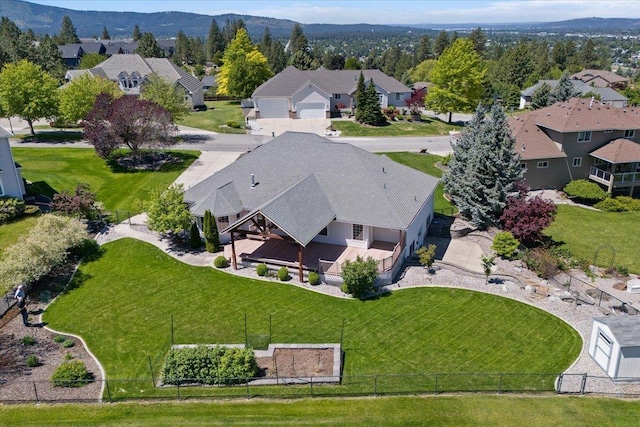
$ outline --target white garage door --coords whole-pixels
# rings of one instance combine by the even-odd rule
[[[301,119],[310,118],[325,118],[325,103],[299,103],[296,105],[297,113],[297,117]]]
[[[260,114],[260,118],[289,118],[289,113],[288,100],[285,98],[266,98],[258,100],[258,109]]]
[[[613,342],[610,338],[601,332],[599,332],[596,340],[596,344],[594,358],[599,365],[606,371],[608,370],[612,351],[612,346]]]

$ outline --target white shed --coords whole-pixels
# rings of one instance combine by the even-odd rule
[[[594,318],[589,346],[589,354],[596,362],[612,379],[621,381],[640,380],[640,316],[611,316],[606,317]]]

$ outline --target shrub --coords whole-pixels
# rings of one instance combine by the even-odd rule
[[[282,281],[286,281],[290,280],[290,277],[289,272],[287,267],[283,266],[278,271],[277,275],[279,280]]]
[[[597,183],[589,181],[585,179],[571,181],[564,189],[564,192],[571,197],[573,197],[590,202],[596,202],[602,200],[608,195]]]
[[[26,362],[27,366],[32,367],[36,367],[40,365],[40,363],[39,359],[37,355],[30,355],[26,358]]]
[[[75,344],[75,342],[73,340],[67,339],[61,343],[62,347],[66,348],[70,348],[74,346]]]
[[[33,336],[29,335],[25,335],[22,339],[22,341],[23,345],[28,346],[32,346],[36,344],[36,340]]]
[[[375,291],[375,281],[378,276],[378,262],[370,257],[364,260],[358,255],[355,261],[346,260],[342,267],[342,276],[344,283],[343,292],[346,288],[346,292],[357,298],[361,298],[369,292]]]
[[[66,340],[66,338],[64,336],[60,335],[56,335],[53,339],[53,341],[60,344]]]
[[[93,380],[93,375],[89,373],[84,363],[79,360],[73,360],[71,361],[63,362],[55,371],[51,378],[53,385],[57,387],[82,387]]]
[[[442,158],[441,163],[444,166],[448,166],[451,161],[452,157],[452,155],[453,154],[449,153]]]
[[[214,266],[217,268],[224,268],[228,267],[228,259],[221,255],[214,259]]]
[[[26,205],[24,201],[13,197],[2,196],[0,199],[0,224],[7,222],[20,217],[24,214]]]
[[[40,208],[36,205],[26,205],[25,207],[24,214],[25,216],[29,216],[36,215],[40,214]]]
[[[310,272],[308,275],[308,280],[309,284],[314,286],[320,284],[320,277],[318,273],[314,272]]]
[[[491,248],[497,255],[503,258],[508,259],[512,259],[518,250],[519,244],[518,240],[513,236],[511,232],[507,231],[503,231],[496,234],[493,241]]]
[[[230,120],[226,122],[227,126],[238,129],[242,127],[242,125],[235,121]]]
[[[347,108],[346,104],[345,104],[341,102],[337,103],[336,104],[336,108],[340,110],[341,109],[345,109]]]
[[[418,255],[420,263],[428,269],[431,269],[435,257],[436,251],[436,245],[433,244],[429,244],[428,247],[421,246],[416,252],[416,255]]]
[[[254,353],[251,349],[231,348],[216,346],[212,348],[207,346],[195,346],[197,347],[171,348],[166,357],[162,370],[163,384],[175,384],[193,383],[210,385],[215,384],[235,384],[242,383],[246,379],[256,377],[258,370]]]
[[[528,187],[522,184],[518,184],[518,193],[514,196],[510,196],[507,200],[507,204],[500,218],[500,221],[506,230],[510,232],[519,241],[526,244],[535,244],[543,239],[542,231],[550,225],[554,220],[557,209],[553,202],[545,200],[538,196],[531,198],[527,197],[528,191]]]
[[[618,202],[618,203],[625,207],[626,212],[627,211],[640,211],[640,199],[635,199],[631,197],[625,196],[618,196],[620,197],[615,197]]]
[[[605,198],[605,199],[595,204],[594,207],[601,210],[611,212],[621,212],[626,210],[624,205],[623,205],[615,198]]]
[[[74,358],[74,356],[70,353],[66,352],[68,353],[65,353],[64,360],[65,361],[73,360]]]
[[[75,189],[73,194],[66,191],[53,195],[52,207],[54,210],[70,216],[76,216],[80,218],[95,219],[98,217],[98,211],[96,203],[96,194],[91,192],[88,184],[78,184]]]
[[[202,241],[201,239],[199,230],[197,226],[196,222],[193,222],[191,226],[190,233],[190,247],[193,249],[197,249],[201,247],[202,245]]]
[[[266,264],[258,264],[256,267],[256,272],[258,275],[259,276],[263,277],[267,275],[268,273],[268,268]]]
[[[548,250],[541,248],[536,248],[531,250],[527,250],[523,252],[521,258],[528,268],[536,273],[540,278],[548,279],[554,276],[558,272],[561,261]]]

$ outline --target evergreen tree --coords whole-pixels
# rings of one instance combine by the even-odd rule
[[[598,57],[595,51],[595,46],[593,40],[589,37],[584,43],[581,48],[578,57],[578,61],[580,66],[585,69],[592,69],[597,67],[598,63]]]
[[[246,25],[242,19],[235,19],[231,22],[228,18],[222,31],[223,38],[224,44],[224,49],[226,49],[229,44],[236,37],[238,30],[242,29],[246,29]]]
[[[146,32],[142,34],[136,53],[145,58],[158,58],[163,57],[163,50],[161,49],[152,33]]]
[[[288,49],[294,56],[296,52],[300,51],[309,52],[309,45],[308,40],[304,34],[302,27],[299,23],[295,23],[291,33]]]
[[[385,118],[381,110],[378,92],[377,91],[373,79],[371,79],[367,87],[365,98],[365,103],[361,113],[361,120],[363,123],[376,126],[385,122]]]
[[[66,69],[59,50],[53,39],[46,34],[40,41],[39,45],[32,47],[34,49],[33,62],[41,67],[45,71],[60,82],[63,82]]]
[[[188,63],[203,66],[204,66],[206,62],[206,58],[205,45],[203,41],[200,37],[190,37],[189,40],[189,52],[188,57],[190,62]]]
[[[534,69],[533,64],[533,58],[527,44],[524,40],[520,40],[517,45],[508,52],[502,61],[500,61],[501,79],[503,83],[517,86],[519,89],[523,89],[525,83]]]
[[[568,100],[573,97],[577,96],[577,92],[575,91],[574,87],[569,78],[569,73],[565,72],[560,79],[557,85],[550,95],[551,100],[551,104],[558,102],[564,102]]]
[[[206,44],[206,54],[208,60],[212,61],[218,51],[221,55],[224,51],[225,47],[224,38],[217,23],[213,18],[210,26]]]
[[[356,104],[356,108],[355,117],[356,121],[360,122],[362,121],[363,113],[365,109],[366,101],[366,89],[364,76],[362,72],[361,72],[357,83],[355,95]]]
[[[480,56],[484,55],[486,49],[485,45],[487,41],[487,36],[479,26],[470,33],[469,38],[472,42],[474,49]]]
[[[273,39],[269,27],[265,27],[263,37],[258,47],[263,54],[264,54],[271,69],[276,74],[283,70],[286,66],[287,60],[282,44],[278,41]]]
[[[220,246],[219,235],[216,221],[209,210],[206,210],[204,215],[203,224],[203,232],[205,240],[205,245],[207,252],[214,253],[220,251]]]
[[[514,150],[515,140],[511,134],[504,109],[498,104],[494,104],[488,115],[483,118],[481,109],[477,112],[466,131],[466,139],[454,148],[454,158],[444,179],[446,188],[463,216],[481,230],[498,224],[510,193],[516,190],[516,185],[522,178],[523,171],[520,167],[520,156]]]
[[[423,35],[420,40],[414,56],[414,66],[430,58],[432,54],[431,41],[428,35]]]
[[[190,233],[190,247],[193,249],[198,249],[201,247],[202,243],[199,230],[197,226],[196,222],[193,222],[191,226]]]
[[[69,16],[63,16],[61,27],[56,40],[57,44],[81,43],[77,35],[76,29],[73,24]]]
[[[291,60],[291,65],[301,70],[307,70],[314,69],[314,59],[307,51],[299,50],[292,55]]]
[[[103,26],[101,37],[102,40],[110,40],[110,35],[108,31],[106,26]]]
[[[533,92],[531,100],[531,108],[535,110],[546,107],[552,104],[552,100],[551,93],[552,89],[550,85],[544,82]]]
[[[434,52],[437,58],[451,45],[450,42],[448,33],[443,29],[436,38],[434,45]]]
[[[132,34],[133,41],[136,42],[140,41],[142,37],[139,26],[136,23],[135,25]]]
[[[175,52],[172,59],[176,64],[181,65],[189,63],[190,45],[188,37],[180,29],[176,37],[175,48]]]

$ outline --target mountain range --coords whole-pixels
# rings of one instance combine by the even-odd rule
[[[142,32],[150,32],[159,38],[174,37],[180,29],[188,36],[199,36],[205,39],[213,18],[222,29],[227,20],[241,19],[245,22],[248,33],[254,40],[261,38],[265,27],[269,27],[273,36],[277,38],[289,37],[295,22],[291,20],[235,14],[207,15],[179,12],[161,12],[151,13],[71,10],[66,8],[36,4],[20,0],[1,0],[0,5],[0,16],[8,17],[23,30],[30,28],[37,34],[56,34],[64,16],[70,16],[79,37],[91,37],[100,35],[103,26],[107,28],[112,38],[124,38],[130,37],[136,23]],[[564,32],[574,32],[640,33],[640,19],[624,18],[584,18],[558,22],[495,24],[419,24],[407,26],[360,24],[337,25],[331,24],[304,24],[303,28],[306,36],[311,39],[336,34],[356,36],[360,34],[376,32],[384,35],[433,30],[452,29],[465,30],[480,26],[484,29],[499,30]]]

